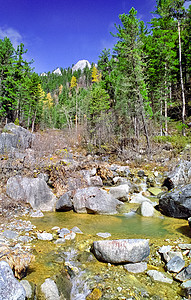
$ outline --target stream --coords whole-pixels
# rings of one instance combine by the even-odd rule
[[[46,278],[50,278],[60,273],[61,268],[67,267],[71,274],[72,286],[70,300],[85,300],[88,294],[93,290],[97,288],[102,291],[102,299],[183,299],[181,293],[180,284],[174,281],[172,285],[152,281],[145,273],[138,274],[128,273],[121,265],[115,266],[109,264],[98,262],[93,255],[90,250],[93,241],[103,239],[96,234],[107,232],[111,234],[110,239],[147,238],[149,241],[151,251],[148,263],[148,269],[155,269],[160,271],[164,271],[164,267],[157,251],[162,245],[171,245],[176,249],[178,243],[189,243],[191,234],[186,220],[177,219],[165,217],[158,213],[152,218],[143,217],[133,212],[139,204],[134,204],[126,203],[121,213],[117,215],[101,215],[77,214],[72,211],[66,212],[52,212],[44,213],[44,217],[40,218],[26,218],[35,225],[38,230],[53,233],[54,241],[48,241],[34,240],[32,243],[33,251],[36,257],[35,262],[31,263],[27,276],[25,279],[38,285],[43,283]],[[84,234],[76,234],[75,239],[67,241],[62,244],[54,244],[57,238],[57,234],[54,228],[55,226],[61,228],[67,228],[70,230],[76,225]],[[101,299],[95,297],[89,299]],[[125,211],[130,213],[123,213]]]

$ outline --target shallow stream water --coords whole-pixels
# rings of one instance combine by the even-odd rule
[[[55,237],[57,233],[51,229],[55,226],[71,229],[75,226],[80,228],[83,234],[77,234],[75,239],[60,245],[55,245],[54,241],[41,241],[37,240],[33,242],[34,253],[36,257],[35,261],[31,266],[26,279],[37,284],[43,283],[45,279],[50,277],[59,272],[65,261],[67,261],[66,256],[71,253],[70,262],[75,267],[76,265],[82,274],[81,281],[81,293],[76,293],[77,297],[70,298],[74,300],[81,299],[85,299],[85,293],[87,293],[86,282],[88,280],[93,282],[93,278],[101,276],[104,280],[98,281],[96,285],[92,283],[92,287],[97,287],[106,291],[104,295],[101,299],[127,299],[132,295],[136,299],[146,299],[140,292],[146,290],[151,295],[155,295],[161,297],[157,299],[182,299],[179,283],[173,282],[173,285],[151,282],[150,278],[145,274],[131,274],[124,270],[122,266],[114,266],[102,263],[95,260],[89,261],[83,258],[80,264],[75,262],[75,256],[90,253],[90,248],[93,241],[103,239],[96,235],[96,233],[103,232],[109,232],[111,235],[110,239],[147,238],[150,244],[151,252],[148,264],[148,269],[155,269],[160,271],[164,271],[162,263],[158,264],[155,258],[157,249],[161,246],[171,244],[176,249],[178,243],[190,243],[191,234],[187,221],[165,217],[157,213],[156,217],[147,218],[131,213],[127,216],[122,213],[121,214],[108,216],[102,215],[78,214],[71,212],[59,212],[45,213],[43,218],[34,218],[30,220],[39,230],[54,233]],[[126,204],[127,211],[132,210],[132,205]],[[136,288],[136,293],[131,291]]]

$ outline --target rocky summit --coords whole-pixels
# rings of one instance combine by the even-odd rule
[[[72,72],[79,70],[79,69],[82,70],[87,66],[90,70],[91,66],[91,65],[88,60],[79,60],[72,68]]]

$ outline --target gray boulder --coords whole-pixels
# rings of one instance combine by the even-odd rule
[[[6,125],[5,124],[4,131],[0,136],[0,153],[4,153],[8,151],[13,147],[13,148],[26,149],[31,147],[34,135],[29,131],[25,129],[20,126],[15,125],[14,123],[10,123]]]
[[[135,263],[140,262],[144,260],[149,256],[150,252],[149,244],[148,240],[144,239],[120,239],[118,240],[105,240],[97,241],[93,242],[92,251],[97,259],[104,262],[117,264],[122,263]]]
[[[121,201],[128,201],[129,197],[130,187],[128,184],[123,184],[115,187],[111,187],[110,190],[110,194],[115,198]]]
[[[179,186],[177,185],[187,184],[191,183],[191,162],[189,161],[179,161],[181,162],[177,165],[173,171],[169,173],[167,177],[164,181],[163,186],[165,186],[170,190],[173,188]]]
[[[56,203],[56,210],[59,211],[68,211],[73,209],[73,206],[71,198],[72,198],[72,194],[69,190],[69,192],[64,193],[58,200]]]
[[[4,261],[1,261],[0,264],[0,299],[3,300],[25,300],[26,296],[26,293],[24,287],[18,282],[14,276],[12,271],[8,263]]]
[[[80,213],[104,214],[116,214],[117,212],[117,206],[122,203],[110,196],[106,191],[102,190],[97,187],[87,187],[89,188],[78,189],[72,200],[74,209],[75,212]]]
[[[171,217],[180,218],[189,218],[191,215],[191,200],[190,202],[191,196],[191,184],[188,184],[188,185],[175,189],[162,195],[159,200],[159,210],[164,214]]]
[[[19,176],[16,176],[9,178],[7,182],[6,192],[9,197],[17,201],[24,201],[27,203],[29,203],[34,210],[38,210],[39,209],[43,211],[49,211],[54,210],[54,206],[56,201],[56,197],[55,196],[49,188],[45,181],[39,178],[30,178]]]

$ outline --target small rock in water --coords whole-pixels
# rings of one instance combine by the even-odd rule
[[[162,245],[164,246],[160,247],[158,251],[160,254],[167,253],[171,250],[172,246],[169,245],[167,246]]]
[[[169,272],[173,272],[177,273],[181,271],[184,267],[185,265],[185,261],[181,258],[179,256],[175,256],[167,263],[166,267]]]
[[[165,273],[160,272],[156,270],[150,270],[146,272],[148,273],[147,274],[155,281],[157,281],[167,283],[172,284],[173,280],[172,278],[167,277]]]
[[[191,294],[191,280],[189,280],[187,281],[182,283],[181,286],[184,290],[184,292],[185,296],[191,298],[189,297]]]
[[[180,272],[180,273],[175,276],[176,279],[183,282],[184,281],[191,279],[191,264],[189,265]]]
[[[59,294],[58,289],[55,282],[49,278],[47,278],[43,284],[41,286],[41,290],[45,297],[45,299],[50,300],[60,300],[60,298]]]
[[[21,283],[25,290],[27,299],[29,298],[29,300],[32,296],[33,291],[32,290],[31,284],[26,280],[23,280],[19,283]]]
[[[124,269],[128,271],[128,272],[137,273],[141,273],[147,270],[147,263],[145,262],[139,262],[141,263],[137,263],[131,264],[132,263],[126,264],[124,265]]]
[[[67,240],[71,240],[75,239],[76,235],[75,232],[71,232],[67,234],[63,237]]]
[[[103,233],[99,232],[101,233],[97,233],[96,235],[103,238],[107,238],[111,236],[111,234],[107,232]]]
[[[45,215],[39,210],[35,211],[33,211],[30,215],[30,216],[35,218],[36,216],[36,218],[41,217],[43,217]]]
[[[154,209],[153,205],[149,202],[147,201],[143,201],[137,211],[137,213],[138,213],[145,217],[152,217],[154,213]]]
[[[71,231],[75,233],[82,234],[84,233],[76,226],[72,228]]]
[[[191,244],[178,244],[178,247],[182,250],[191,250]]]
[[[37,233],[37,238],[40,240],[53,240],[53,235],[50,233],[44,232],[42,233]]]
[[[62,229],[58,231],[59,237],[63,238],[63,236],[64,238],[66,234],[70,233],[70,230],[66,228],[62,228]]]

